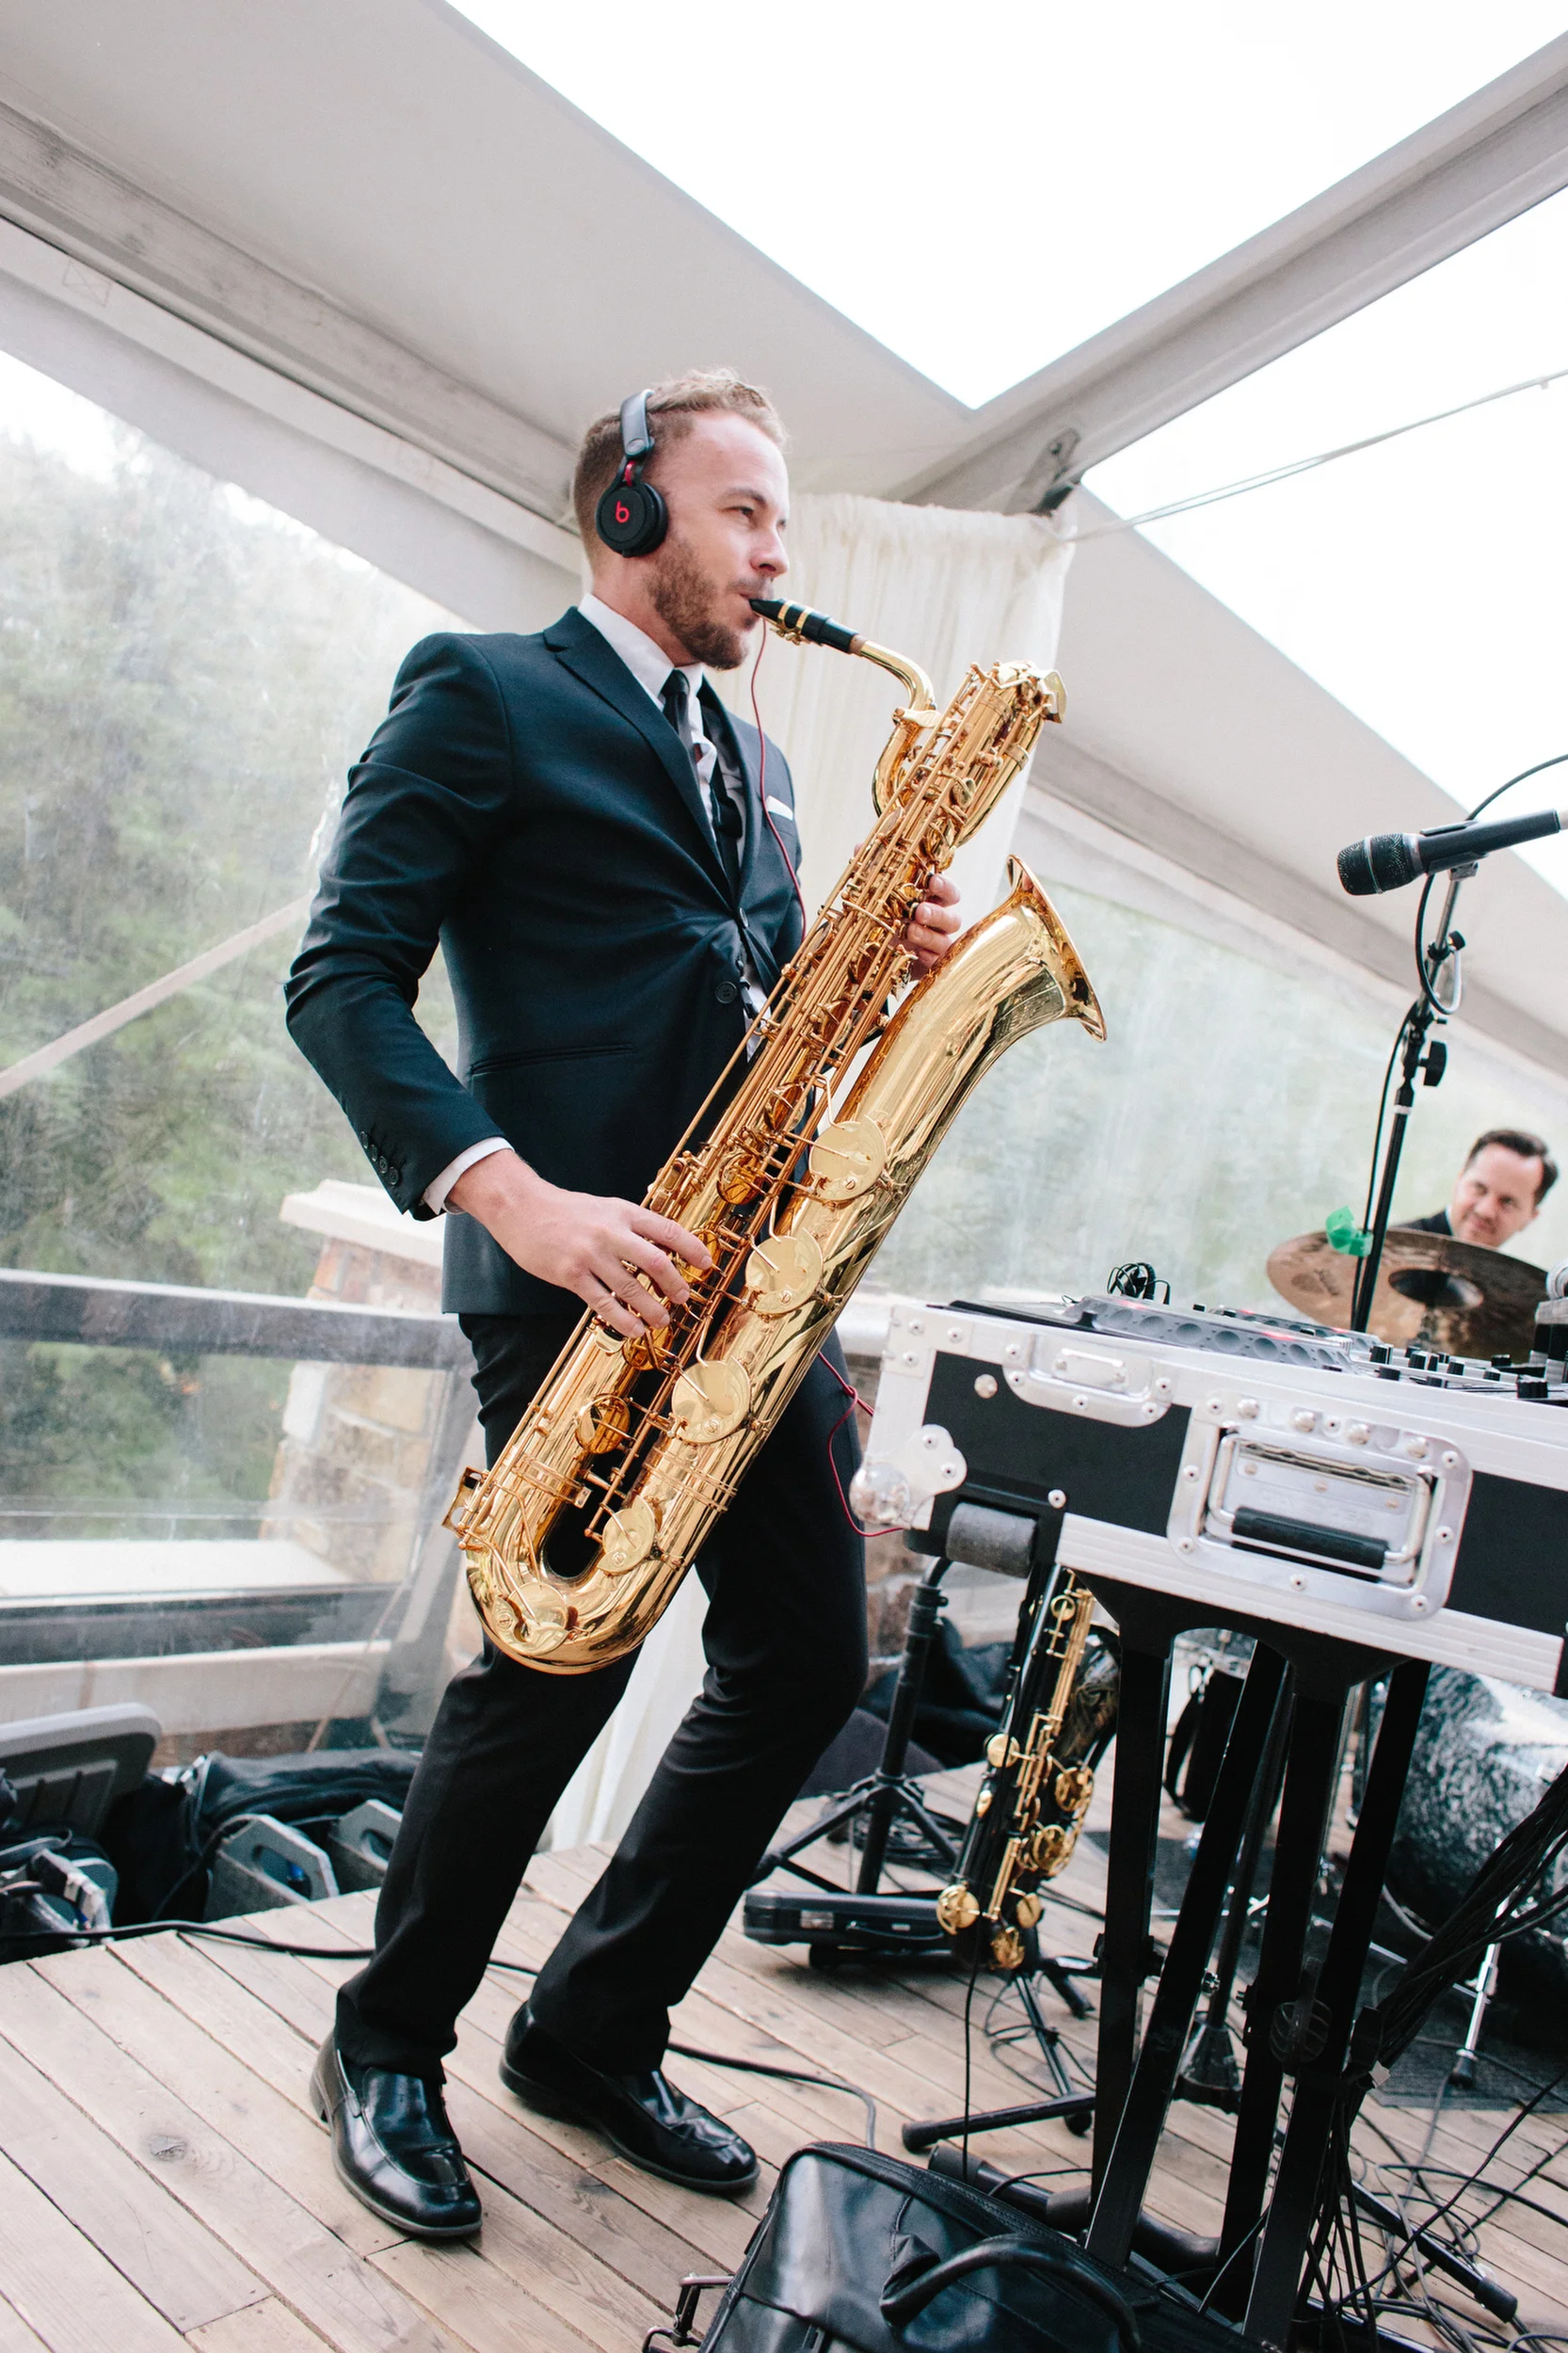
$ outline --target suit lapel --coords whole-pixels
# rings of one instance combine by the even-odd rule
[[[642,735],[659,759],[692,819],[706,870],[728,902],[730,888],[703,808],[700,785],[686,750],[666,719],[598,630],[573,608],[543,634],[547,647],[578,680],[606,701]]]

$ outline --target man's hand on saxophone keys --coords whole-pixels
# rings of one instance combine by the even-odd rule
[[[927,881],[924,899],[914,909],[902,937],[914,964],[922,970],[932,970],[944,959],[960,929],[961,919],[957,911],[959,897],[958,888],[946,873],[933,872]]]
[[[670,1220],[625,1200],[568,1191],[544,1181],[515,1151],[494,1151],[463,1172],[447,1196],[451,1206],[475,1217],[523,1271],[581,1298],[610,1329],[632,1338],[669,1321],[667,1302],[682,1305],[691,1294],[674,1257],[699,1273],[710,1272],[712,1260],[698,1238]]]

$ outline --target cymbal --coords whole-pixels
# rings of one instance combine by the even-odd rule
[[[1430,1348],[1459,1356],[1485,1359],[1505,1353],[1523,1359],[1531,1348],[1536,1306],[1545,1293],[1545,1271],[1514,1257],[1433,1232],[1395,1227],[1386,1236],[1368,1326],[1372,1336],[1396,1345]],[[1288,1302],[1317,1321],[1348,1329],[1359,1259],[1336,1251],[1323,1231],[1301,1235],[1277,1246],[1266,1266],[1272,1285]]]

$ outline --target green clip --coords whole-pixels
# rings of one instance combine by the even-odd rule
[[[1363,1258],[1370,1252],[1371,1235],[1358,1224],[1352,1209],[1346,1206],[1336,1209],[1326,1217],[1324,1230],[1331,1246],[1338,1253]]]

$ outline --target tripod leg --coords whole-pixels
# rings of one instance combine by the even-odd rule
[[[1131,2078],[1138,2033],[1141,1988],[1149,1972],[1149,1933],[1171,1666],[1169,1642],[1155,1650],[1135,1646],[1124,1630],[1097,2038],[1094,2175],[1096,2189],[1103,2177]]]
[[[1324,2040],[1299,2081],[1243,2324],[1244,2335],[1282,2353],[1291,2330],[1305,2251],[1317,2209],[1322,2169],[1337,2105],[1349,2095],[1337,2078],[1345,2065],[1360,1987],[1430,1673],[1426,1661],[1404,1660],[1393,1671],[1366,1793],[1318,1991],[1325,2021]],[[1267,2031],[1267,2011],[1256,2020],[1260,2036]]]
[[[1284,2069],[1270,2041],[1277,2010],[1297,1999],[1334,1785],[1344,1694],[1329,1698],[1298,1690],[1293,1703],[1287,1766],[1262,1949],[1249,2001],[1248,2047],[1221,2247],[1223,2263],[1253,2237],[1264,2209]],[[1216,2298],[1227,2311],[1245,2295],[1246,2265],[1234,2264]]]
[[[929,1654],[944,1600],[939,1587],[952,1562],[940,1557],[935,1561],[911,1595],[910,1615],[880,1764],[873,1778],[866,1809],[866,1836],[856,1889],[860,1895],[877,1892]]]
[[[1040,1975],[1046,1978],[1073,2017],[1082,2020],[1092,2015],[1092,2007],[1077,1990],[1067,1970],[1060,1960],[1038,1954],[1034,1965]]]
[[[1456,2056],[1448,2080],[1453,2089],[1470,2089],[1475,2081],[1475,2063],[1487,2010],[1496,1990],[1500,1946],[1494,1943],[1487,1947],[1473,1984],[1473,2004],[1464,2041]]]
[[[1029,1976],[1021,1971],[1014,1979],[1023,2007],[1032,2027],[1045,2062],[1060,2094],[1069,2094],[1073,2088],[1060,2055],[1060,2036],[1045,2017]]]
[[[1266,1749],[1249,1806],[1214,1968],[1214,1988],[1208,2006],[1204,2025],[1188,2049],[1176,2085],[1177,2096],[1204,2097],[1233,2106],[1240,2094],[1240,2081],[1231,2042],[1228,2011],[1237,1971],[1250,1916],[1251,1898],[1268,1827],[1280,1795],[1289,1721],[1289,1681],[1278,1691]]]
[[[1186,1893],[1153,2002],[1144,2042],[1092,2214],[1085,2250],[1113,2268],[1125,2265],[1181,2058],[1287,1669],[1283,1657],[1258,1643],[1237,1708]]]

